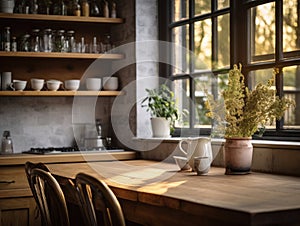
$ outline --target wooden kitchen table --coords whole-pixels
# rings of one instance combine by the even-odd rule
[[[140,160],[114,161],[70,164],[60,165],[52,164],[48,165],[53,174],[74,178],[78,172],[84,172],[106,181],[119,199],[124,211],[125,219],[143,225],[163,226],[190,225],[237,225],[241,226],[254,225],[300,225],[300,177],[295,177],[256,173],[245,175],[224,175],[224,169],[213,167],[207,176],[198,176],[193,172],[186,171],[178,172],[176,165],[168,163]]]

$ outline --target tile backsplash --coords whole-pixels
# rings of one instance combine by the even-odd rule
[[[71,146],[75,143],[72,121],[72,115],[73,97],[0,97],[0,129],[1,137],[4,130],[9,130],[13,139],[14,153],[19,153],[23,151],[28,150],[32,147],[52,147]],[[110,105],[111,99],[101,99],[101,105],[104,103],[103,107],[97,107],[95,113],[95,118],[100,118],[106,126],[109,122]]]

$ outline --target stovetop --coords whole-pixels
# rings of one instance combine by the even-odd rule
[[[77,147],[44,147],[42,148],[29,148],[31,149],[27,151],[23,151],[22,153],[31,154],[37,154],[41,155],[50,154],[57,154],[61,153],[65,154],[69,153],[83,152],[89,153],[94,152],[99,152],[104,151],[111,152],[124,151],[123,149],[117,148],[107,149],[103,148],[91,149],[87,149],[81,150]]]

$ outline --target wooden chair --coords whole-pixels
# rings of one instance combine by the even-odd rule
[[[43,225],[50,226],[68,226],[70,225],[67,206],[66,203],[65,198],[60,186],[56,180],[51,174],[51,173],[41,169],[37,168],[33,168],[29,171],[30,181],[30,187],[32,188],[32,192],[40,210],[43,221]]]
[[[102,220],[105,226],[125,226],[125,221],[121,207],[116,197],[112,191],[105,182],[99,180],[89,175],[82,173],[76,174],[76,185],[78,190],[81,203],[81,207],[85,218],[86,225],[91,226],[96,226],[99,224],[100,218],[99,220],[98,210],[101,212]]]

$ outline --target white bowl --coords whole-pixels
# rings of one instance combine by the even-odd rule
[[[47,84],[47,89],[51,91],[56,91],[61,87],[59,86],[63,83],[61,81],[57,80],[49,80],[45,83]]]
[[[104,90],[109,90],[113,91],[118,89],[118,78],[116,77],[103,77],[103,86]]]
[[[44,79],[39,79],[33,78],[30,80],[31,84],[31,89],[35,90],[36,91],[40,91],[44,86]]]
[[[175,161],[175,162],[180,169],[181,170],[187,170],[191,169],[190,165],[189,165],[186,157],[178,156],[173,156],[173,157]]]
[[[86,81],[86,86],[87,90],[94,91],[99,91],[101,88],[101,79],[99,78],[87,78]]]
[[[71,91],[75,91],[79,89],[80,84],[80,80],[72,79],[74,80],[68,80],[64,81],[64,88],[67,90]]]

